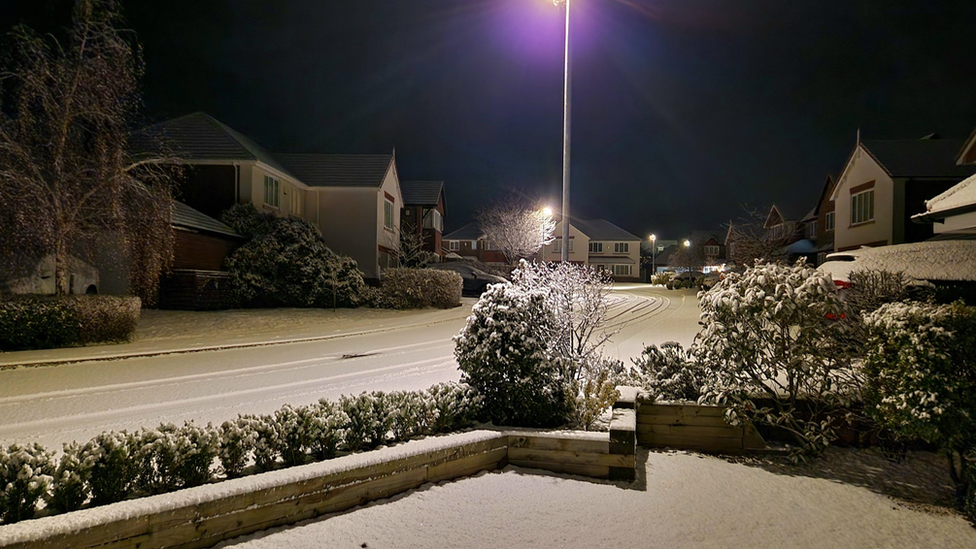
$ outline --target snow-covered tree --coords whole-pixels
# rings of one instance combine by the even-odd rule
[[[552,242],[556,224],[551,214],[545,210],[535,207],[527,200],[516,195],[512,195],[480,212],[477,216],[478,224],[485,239],[494,244],[503,253],[509,265],[513,265],[521,259],[530,258],[546,245]]]
[[[33,518],[38,500],[46,493],[55,471],[54,462],[50,452],[38,444],[22,445],[15,444],[5,448],[0,446],[0,520],[7,523]]]
[[[686,400],[697,401],[701,395],[701,389],[708,379],[709,373],[703,362],[697,359],[689,350],[685,350],[680,343],[669,341],[660,346],[654,345],[647,346],[640,356],[634,359],[634,367],[628,372],[627,379],[629,384],[646,389],[657,398],[663,400]]]
[[[741,275],[732,273],[708,292],[699,292],[702,330],[695,339],[693,351],[711,370],[711,377],[703,390],[703,399],[729,405],[729,418],[733,423],[742,417],[775,425],[790,432],[802,450],[814,451],[827,445],[832,438],[838,409],[858,386],[847,357],[837,344],[843,334],[844,324],[832,319],[844,316],[846,310],[829,276],[799,261],[795,265],[757,264]]]
[[[884,305],[865,318],[871,334],[864,367],[866,380],[865,399],[877,422],[903,436],[921,439],[940,446],[948,457],[951,475],[956,485],[958,499],[972,518],[976,519],[976,358],[972,355],[976,346],[976,309],[958,303],[950,305],[933,305],[917,303],[893,303]]]
[[[161,270],[172,260],[172,177],[176,171],[170,154],[148,134],[141,135],[138,148],[130,144],[131,126],[141,101],[137,86],[143,70],[140,48],[130,33],[117,29],[122,22],[116,0],[76,0],[70,28],[62,41],[20,25],[13,30],[5,64],[0,73],[0,214],[4,228],[0,233],[0,266],[31,269],[42,256],[54,255],[56,292],[60,296],[69,293],[69,261],[72,254],[92,259],[97,251],[117,250],[117,261],[126,261],[133,291],[147,303],[152,303]],[[118,245],[105,246],[106,237]]]

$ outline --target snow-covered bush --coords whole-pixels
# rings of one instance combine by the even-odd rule
[[[285,405],[275,412],[275,421],[278,425],[279,435],[280,453],[286,466],[303,465],[306,461],[310,450],[316,437],[316,427],[314,410],[308,406],[294,407]]]
[[[474,388],[466,384],[452,382],[433,385],[425,391],[433,401],[435,409],[434,421],[431,427],[432,432],[445,432],[464,428],[473,424],[483,413],[483,399]]]
[[[229,479],[240,476],[252,455],[252,451],[257,439],[257,433],[250,428],[251,419],[239,416],[236,420],[225,421],[219,428],[219,457],[222,468]]]
[[[909,296],[911,279],[902,272],[894,272],[872,269],[852,271],[849,276],[850,287],[846,290],[845,298],[853,313],[867,314],[876,310],[884,304],[907,300]]]
[[[661,400],[686,400],[697,401],[701,395],[701,390],[709,374],[709,369],[688,350],[683,349],[680,343],[669,341],[660,346],[652,345],[645,348],[640,357],[633,359],[634,367],[628,372],[626,383],[643,388]]]
[[[171,424],[163,424],[154,429],[144,429],[134,436],[135,458],[140,467],[136,480],[136,487],[144,493],[157,494],[204,484],[212,479],[214,462],[219,453],[219,433],[209,425],[201,427],[191,423],[186,423],[181,427]]]
[[[351,451],[357,451],[363,449],[371,449],[384,443],[392,426],[392,416],[386,394],[381,392],[368,393],[364,392],[355,397],[343,395],[340,400],[341,409],[348,417],[349,421],[347,425],[345,441],[347,448]]]
[[[280,431],[279,426],[273,415],[246,415],[241,418],[253,434],[253,455],[257,468],[262,471],[268,471],[274,468],[281,454]]]
[[[864,366],[866,381],[864,393],[868,408],[880,424],[904,436],[921,439],[938,445],[947,453],[952,464],[951,473],[961,503],[967,502],[972,518],[976,519],[976,463],[972,459],[976,453],[976,357],[972,354],[976,346],[976,309],[958,303],[950,305],[934,305],[914,303],[885,304],[865,318],[871,334]]]
[[[139,318],[141,302],[138,298],[107,296],[66,296],[58,297],[32,296],[18,297],[0,299],[0,351],[9,351],[63,347],[93,343],[126,341],[132,338]]]
[[[0,520],[6,523],[11,523],[32,518],[36,510],[37,503],[46,492],[55,471],[54,462],[50,452],[38,444],[22,446],[15,444],[6,448],[0,447]]]
[[[403,441],[415,436],[430,434],[437,417],[437,409],[433,397],[425,392],[397,391],[389,393],[388,397],[391,403],[392,417],[392,431],[394,440]]]
[[[249,307],[348,307],[360,305],[366,287],[356,263],[350,258],[332,253],[315,227],[304,219],[287,218],[258,212],[251,203],[233,206],[223,217],[224,221],[250,240],[227,258],[225,266],[230,275],[235,294],[241,305]]]
[[[455,355],[462,373],[462,382],[473,386],[483,399],[484,414],[497,425],[532,426],[550,426],[562,423],[566,415],[568,381],[564,378],[557,362],[551,358],[547,339],[556,329],[556,320],[546,301],[547,294],[538,290],[527,290],[512,284],[490,285],[473,308],[464,328],[455,339]]]
[[[123,500],[132,492],[138,472],[138,468],[133,449],[133,436],[126,432],[108,431],[95,436],[82,449],[79,461],[86,467],[90,467],[87,473],[93,504],[100,505],[112,503]]]
[[[574,424],[589,430],[606,409],[610,408],[620,396],[614,381],[614,372],[620,371],[623,367],[622,362],[601,358],[598,363],[584,370],[583,378],[573,383],[574,389],[570,403],[570,416]]]
[[[381,288],[378,305],[385,308],[402,309],[438,308],[445,309],[461,306],[462,277],[456,272],[436,269],[390,268],[383,271]]]
[[[836,348],[844,325],[831,319],[846,316],[846,310],[829,276],[799,261],[796,265],[758,264],[741,275],[732,273],[710,290],[699,293],[702,330],[696,337],[693,352],[712,372],[701,399],[729,406],[728,419],[735,424],[743,417],[777,426],[790,434],[801,450],[815,451],[829,444],[842,408],[857,384],[844,354]],[[756,405],[760,397],[764,405]]]
[[[311,445],[312,455],[317,459],[323,460],[334,458],[344,439],[349,418],[337,403],[322,399],[314,409],[313,420],[314,434]]]
[[[90,494],[90,489],[88,485],[91,464],[83,462],[83,446],[75,442],[63,444],[63,451],[56,470],[53,476],[50,500],[47,507],[56,512],[69,512],[80,508],[87,500]]]

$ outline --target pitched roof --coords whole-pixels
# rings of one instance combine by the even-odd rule
[[[156,148],[154,142],[158,140],[166,147],[172,149],[172,153],[187,161],[216,160],[244,160],[259,161],[287,175],[294,177],[274,156],[250,139],[203,112],[196,112],[151,126],[137,132],[133,137],[133,148],[145,150]]]
[[[448,234],[443,236],[443,240],[480,240],[483,236],[483,232],[477,223],[472,222]]]
[[[438,203],[440,196],[444,189],[444,185],[443,181],[401,181],[401,189],[405,205],[434,206]]]
[[[931,199],[926,201],[926,211],[911,217],[919,221],[941,220],[950,216],[976,210],[976,175],[973,175]]]
[[[976,145],[976,129],[975,129],[966,140],[964,144],[958,154],[956,158],[956,163],[961,165],[965,163],[966,158],[968,154]]]
[[[197,230],[241,238],[244,238],[235,232],[227,225],[192,208],[184,203],[174,200],[171,220],[171,224],[175,226],[189,228]]]
[[[393,154],[311,154],[277,153],[277,158],[305,184],[314,187],[380,187],[394,160]]]
[[[903,139],[901,140],[874,140],[862,141],[861,145],[881,166],[892,177],[964,177],[976,173],[976,166],[960,166],[956,164],[956,158],[963,144],[961,140],[941,139]]]
[[[605,220],[601,219],[582,220],[571,217],[571,226],[574,226],[591,240],[598,241],[627,241],[642,240],[641,238]]]

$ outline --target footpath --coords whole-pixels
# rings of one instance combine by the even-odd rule
[[[148,356],[317,341],[450,322],[461,322],[468,316],[476,299],[464,298],[460,307],[445,310],[433,309],[402,311],[379,309],[340,309],[336,311],[321,309],[257,309],[202,312],[143,310],[133,341],[127,343],[0,353],[0,369],[119,359]]]

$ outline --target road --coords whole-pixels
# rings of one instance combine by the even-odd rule
[[[371,390],[418,390],[439,382],[456,381],[461,377],[453,356],[452,338],[463,326],[462,320],[319,341],[6,370],[0,370],[0,444],[38,442],[52,449],[60,449],[61,443],[76,440],[82,442],[105,430],[135,430],[165,422],[219,423],[243,413],[270,413],[286,404],[301,405]],[[616,332],[605,352],[625,360],[637,355],[645,344],[676,340],[688,345],[697,329],[698,307],[693,292],[673,291],[633,284],[614,289],[610,325]]]

